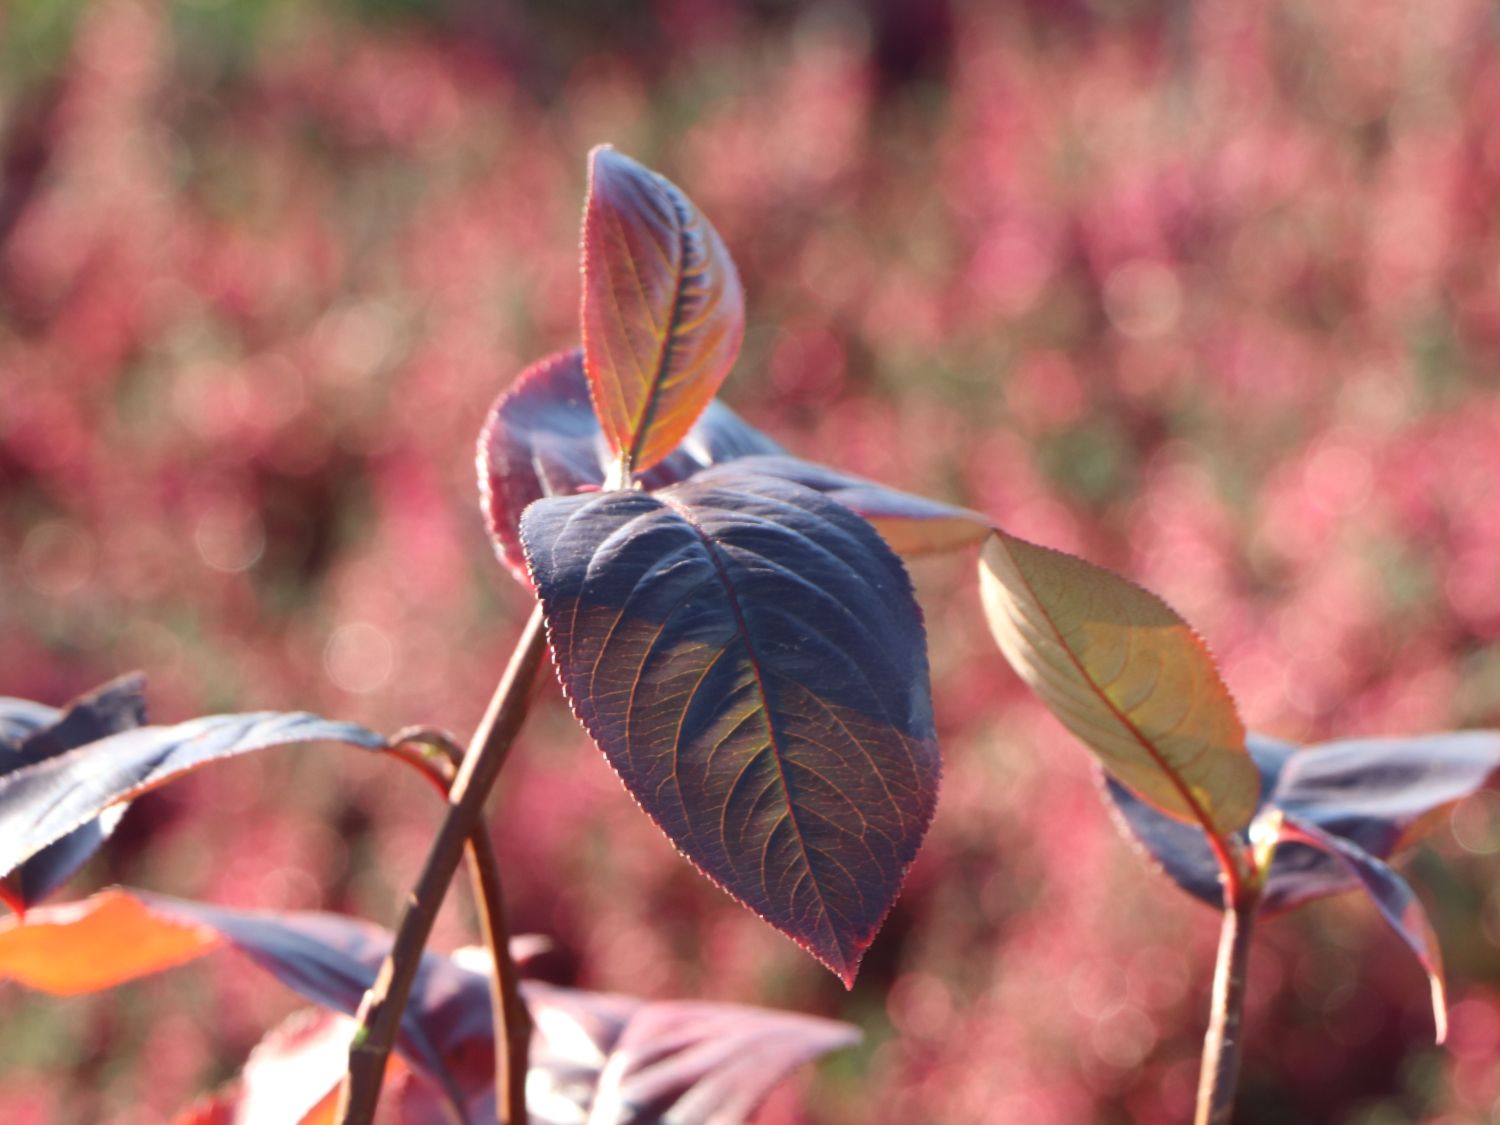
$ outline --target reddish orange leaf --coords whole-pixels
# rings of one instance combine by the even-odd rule
[[[1258,807],[1260,776],[1245,746],[1245,731],[1235,706],[1204,643],[1179,615],[1157,596],[1098,566],[996,531],[983,549],[980,566],[982,597],[993,634],[1010,663],[1056,715],[1121,782],[1168,815],[1198,823],[1219,840],[1247,825]]]
[[[106,989],[195,959],[223,944],[221,936],[212,929],[187,920],[165,917],[128,893],[110,889],[79,902],[33,909],[23,924],[13,919],[0,926],[0,979],[9,979],[55,995],[74,995]]]
[[[590,174],[583,228],[583,280],[582,325],[584,359],[593,401],[609,447],[633,473],[650,468],[673,451],[710,401],[737,356],[744,330],[743,293],[734,265],[716,231],[681,190],[662,177],[605,145],[590,153]]]

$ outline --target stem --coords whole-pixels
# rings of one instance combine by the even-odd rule
[[[401,919],[393,946],[359,1009],[357,1029],[349,1051],[348,1072],[340,1092],[337,1120],[343,1125],[370,1125],[379,1100],[385,1069],[427,941],[449,883],[482,815],[483,805],[525,717],[533,683],[546,649],[541,605],[535,607],[459,769],[448,798],[449,807]],[[511,1040],[505,1074],[496,1077],[506,1083],[498,1100],[501,1120],[508,1125],[525,1125],[524,1064],[517,1071],[511,1060],[524,1059],[529,1035],[529,1018],[519,1025],[512,1019],[526,1013],[517,993],[512,1004],[503,990],[516,991],[515,973],[502,931],[487,936],[498,938],[495,957],[506,964],[505,982],[496,981],[502,992],[503,1026],[496,1026],[496,1037]],[[488,928],[497,920],[487,912],[485,924]],[[504,927],[503,911],[497,921]]]
[[[1195,1119],[1195,1125],[1229,1125],[1233,1106],[1241,1059],[1243,1013],[1254,915],[1259,902],[1259,893],[1256,889],[1232,899],[1226,898],[1213,990],[1210,1025],[1205,1037]]]
[[[465,845],[471,884],[482,938],[491,956],[492,968],[489,981],[494,1041],[496,1098],[503,1122],[525,1122],[525,1076],[528,1070],[529,1040],[532,1027],[529,1014],[519,990],[519,972],[510,953],[509,932],[498,863],[488,831],[482,821],[474,826]],[[446,798],[465,755],[444,731],[417,727],[400,731],[392,738],[397,756],[423,773]],[[418,743],[437,749],[444,757],[436,760],[410,750],[408,743]]]

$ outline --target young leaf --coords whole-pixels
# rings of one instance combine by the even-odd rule
[[[544,496],[565,495],[602,486],[608,473],[610,455],[592,404],[579,348],[553,355],[527,368],[494,404],[479,439],[478,464],[482,510],[500,557],[521,581],[530,584],[516,529],[525,506]],[[682,481],[708,465],[754,454],[782,453],[778,443],[748,424],[720,401],[712,400],[677,449],[637,479],[649,490]]]
[[[1384,918],[1411,950],[1427,975],[1431,992],[1437,1042],[1444,1042],[1447,1030],[1447,1014],[1444,979],[1439,947],[1425,910],[1409,885],[1391,868],[1350,841],[1334,835],[1309,822],[1286,815],[1281,822],[1280,839],[1319,849],[1343,864],[1370,896]]]
[[[1378,859],[1388,859],[1407,846],[1455,802],[1485,787],[1500,767],[1500,733],[1464,732],[1420,737],[1341,741],[1300,749],[1250,733],[1247,744],[1262,776],[1263,808],[1276,808],[1352,842]],[[1193,828],[1171,821],[1111,780],[1106,786],[1124,831],[1145,848],[1164,871],[1188,893],[1216,907],[1221,903],[1216,886],[1217,866],[1204,838]],[[1261,914],[1278,914],[1308,901],[1361,886],[1347,865],[1324,851],[1290,841],[1277,848],[1262,897]]]
[[[1141,848],[1148,861],[1190,895],[1217,910],[1224,906],[1221,869],[1201,825],[1189,824],[1163,814],[1101,769],[1099,773],[1109,807],[1119,830],[1131,842]],[[1292,745],[1249,732],[1245,743],[1260,775],[1263,800],[1274,791],[1283,767],[1296,750]],[[1273,862],[1273,877],[1284,857],[1279,850]]]
[[[991,629],[1010,663],[1060,720],[1096,754],[1109,772],[1154,806],[1179,819],[1197,822],[1221,841],[1248,824],[1258,804],[1259,774],[1245,747],[1244,729],[1234,704],[1203,642],[1171,608],[1150,592],[1085,561],[996,531],[983,548],[980,567],[982,597]]]
[[[61,710],[14,699],[0,699],[0,777],[19,768],[145,723],[144,678],[138,674],[120,677],[76,699]],[[112,834],[129,804],[122,802],[58,839],[0,879],[0,898],[19,914],[39,902],[63,884]]]
[[[712,397],[737,356],[744,330],[743,292],[733,263],[715,230],[677,186],[606,145],[592,150],[582,238],[583,258],[582,330],[584,359],[592,396],[610,450],[635,472],[650,468],[676,448]]]
[[[41,851],[117,805],[211,761],[288,743],[335,740],[368,749],[386,749],[385,738],[356,724],[326,720],[307,713],[260,712],[205,717],[169,727],[150,726],[120,731],[78,748],[22,766],[0,777],[0,874],[8,874]]]
[[[644,809],[686,856],[730,893],[805,947],[849,983],[898,890],[933,813],[939,773],[921,616],[900,562],[869,525],[829,498],[794,483],[750,474],[717,473],[712,483],[694,480],[652,493],[612,492],[537,501],[524,514],[520,533],[544,610],[558,672],[577,715]]]

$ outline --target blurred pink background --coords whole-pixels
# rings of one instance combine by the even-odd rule
[[[468,735],[503,664],[529,600],[494,560],[476,510],[472,446],[488,404],[525,362],[576,341],[578,224],[587,148],[607,140],[677,180],[716,224],[740,267],[750,304],[746,348],[723,397],[798,453],[989,513],[1015,532],[1109,564],[1166,596],[1208,639],[1251,726],[1293,740],[1500,724],[1500,18],[1485,0],[1017,0],[514,2],[378,0],[16,0],[0,9],[0,693],[57,702],[119,672],[143,668],[157,721],[225,709],[306,708],[388,729],[421,721]],[[853,1020],[866,1042],[789,1081],[763,1112],[764,1122],[1178,1123],[1190,1116],[1216,920],[1144,867],[1106,820],[1082,749],[1020,688],[981,626],[970,555],[912,565],[927,616],[946,785],[929,841],[853,993],[695,874],[637,810],[549,685],[495,798],[493,823],[519,928],[555,938],[554,979],[604,989],[766,1004]],[[1478,795],[1405,867],[1435,916],[1454,990],[1451,1045],[1433,1048],[1422,976],[1364,900],[1334,899],[1265,927],[1254,960],[1240,1122],[1500,1122],[1500,797]],[[419,865],[438,810],[421,782],[346,750],[283,750],[213,768],[141,801],[69,895],[116,881],[245,907],[341,909],[389,924]],[[0,988],[0,1114],[7,1122],[158,1122],[233,1075],[258,1035],[298,1001],[246,964],[225,956],[101,996],[61,1001]],[[444,948],[470,940],[461,891],[437,934]]]

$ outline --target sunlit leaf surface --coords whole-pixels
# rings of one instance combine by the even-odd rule
[[[306,713],[261,712],[210,716],[171,726],[151,726],[129,729],[20,767],[0,777],[0,873],[10,874],[21,864],[114,806],[212,761],[281,745],[322,740],[343,742],[368,749],[385,749],[385,738],[357,724],[332,721]]]
[[[605,145],[592,150],[583,231],[583,278],[582,325],[585,368],[608,447],[638,471],[655,465],[679,444],[715,393],[737,356],[744,330],[744,297],[735,267],[717,233],[682,191],[659,175]]]
[[[1246,825],[1257,808],[1260,782],[1237,710],[1203,642],[1169,606],[1153,594],[1098,566],[996,531],[983,548],[980,569],[982,595],[990,626],[1006,658],[1055,715],[1096,754],[1109,772],[1156,807],[1179,819],[1197,822],[1222,838]]]
[[[785,480],[725,472],[651,493],[615,492],[538,501],[523,516],[521,531],[561,679],[578,716],[642,806],[681,850],[714,880],[851,982],[860,957],[889,909],[933,813],[939,774],[921,618],[901,563],[867,523],[822,494]]]
[[[546,358],[526,369],[494,404],[479,440],[478,465],[482,505],[490,532],[504,562],[524,583],[529,581],[516,527],[526,506],[542,496],[567,495],[604,484],[612,457],[591,402],[580,349],[575,349]],[[780,454],[781,448],[775,441],[748,424],[720,401],[711,401],[678,447],[657,464],[636,477],[645,488],[653,489],[686,479],[708,465],[754,454]]]

